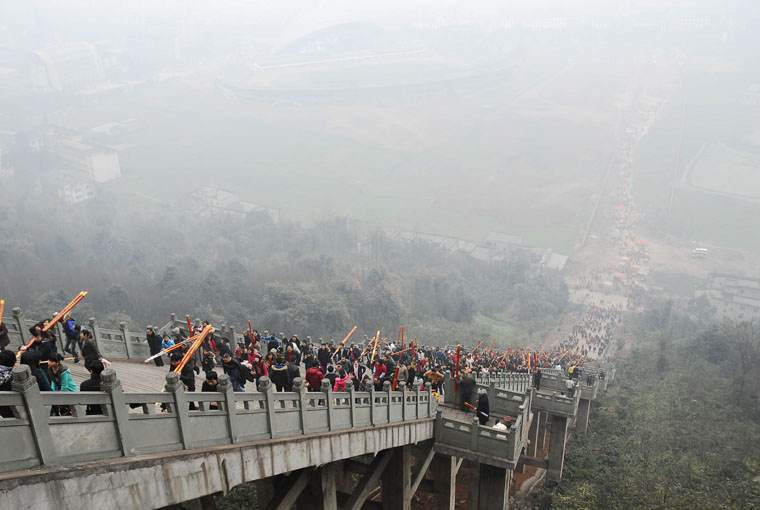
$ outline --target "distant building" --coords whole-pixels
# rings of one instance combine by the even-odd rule
[[[568,256],[566,255],[555,253],[551,249],[547,249],[542,257],[542,264],[547,268],[556,270],[561,272],[564,268],[568,260]]]
[[[57,190],[58,198],[67,203],[74,204],[82,202],[95,197],[94,187],[88,183],[82,183],[77,185],[65,185]]]
[[[710,274],[708,278],[708,289],[706,295],[711,306],[715,308],[719,317],[735,320],[755,321],[760,320],[760,279],[729,275],[717,274]]]
[[[96,183],[104,183],[121,177],[121,172],[118,153],[111,148],[83,142],[79,137],[65,137],[48,146],[49,150],[60,159],[63,164],[73,170],[81,172]]]
[[[74,42],[36,50],[34,54],[39,58],[39,66],[32,70],[32,77],[35,87],[44,90],[80,92],[103,85],[105,78],[102,61],[98,51],[92,44],[85,42]]]
[[[243,219],[250,213],[263,213],[268,215],[274,223],[279,223],[280,219],[279,210],[267,208],[259,204],[245,201],[241,201],[238,193],[210,186],[205,186],[191,193],[192,201],[190,208],[191,212],[200,216],[207,217],[221,215]]]
[[[485,241],[485,246],[497,249],[508,249],[522,245],[522,240],[520,236],[494,232],[490,232]]]

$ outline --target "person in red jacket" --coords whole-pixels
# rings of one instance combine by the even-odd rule
[[[307,369],[306,374],[306,378],[308,385],[310,391],[320,391],[321,387],[321,380],[325,377],[321,370],[320,370],[318,361],[313,361],[310,368]]]
[[[374,372],[374,376],[379,379],[381,379],[385,376],[386,372],[386,368],[385,364],[381,361],[377,361],[376,363],[375,361]]]

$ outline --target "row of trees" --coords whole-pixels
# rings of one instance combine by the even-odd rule
[[[0,248],[0,286],[10,306],[22,306],[30,317],[42,317],[58,309],[80,290],[89,290],[89,296],[76,310],[80,320],[96,315],[102,324],[113,326],[124,319],[134,327],[163,323],[172,312],[239,326],[251,319],[258,328],[293,334],[340,338],[357,323],[361,334],[373,335],[377,329],[394,333],[404,323],[411,334],[432,341],[460,338],[492,338],[492,331],[475,319],[480,315],[507,319],[526,331],[552,327],[568,305],[567,290],[557,273],[542,272],[522,254],[516,252],[508,261],[488,264],[461,253],[452,253],[424,244],[406,244],[387,238],[382,232],[342,218],[305,226],[290,222],[274,223],[265,215],[250,215],[244,219],[190,217],[166,204],[134,204],[113,193],[76,206],[64,206],[53,200],[38,206],[26,201],[0,206],[2,244]]]

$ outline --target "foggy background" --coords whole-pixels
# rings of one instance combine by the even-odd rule
[[[173,311],[243,321],[254,310],[265,310],[272,324],[318,324],[329,332],[340,332],[360,314],[393,326],[413,315],[484,332],[531,335],[539,323],[567,305],[561,271],[606,264],[618,210],[635,218],[638,234],[660,255],[651,264],[652,275],[687,274],[684,294],[693,294],[692,281],[716,270],[756,276],[760,146],[760,84],[758,10],[753,1],[676,1],[402,2],[116,2],[57,1],[0,3],[0,181],[3,185],[0,289],[42,314],[85,287],[94,295],[91,311],[148,323]],[[722,255],[698,265],[688,256],[696,245]],[[306,295],[330,302],[300,303]]]

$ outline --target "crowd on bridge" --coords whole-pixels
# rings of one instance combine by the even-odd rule
[[[614,307],[589,306],[585,315],[565,340],[549,349],[536,350],[521,346],[497,349],[495,339],[490,347],[481,341],[474,348],[460,347],[421,346],[415,340],[406,343],[402,334],[395,340],[365,337],[364,342],[354,343],[328,341],[295,335],[276,334],[249,329],[244,332],[242,341],[231,343],[229,338],[211,330],[196,353],[182,366],[185,354],[191,345],[190,339],[210,325],[205,321],[191,331],[176,326],[162,334],[150,326],[146,330],[146,339],[156,366],[164,366],[165,357],[170,369],[178,371],[187,391],[196,391],[196,375],[206,375],[200,391],[216,391],[220,372],[227,374],[234,391],[257,390],[260,377],[267,376],[277,391],[292,391],[296,378],[302,378],[308,391],[322,391],[326,380],[333,391],[344,391],[349,380],[357,391],[382,390],[387,381],[394,390],[404,385],[410,390],[417,382],[422,389],[430,388],[438,395],[444,390],[442,383],[447,371],[464,385],[475,384],[474,377],[500,373],[533,373],[536,387],[540,385],[540,369],[545,368],[562,368],[572,375],[581,373],[576,367],[603,354],[620,322],[620,312]],[[66,358],[58,350],[59,343],[54,329],[44,330],[50,319],[40,321],[28,330],[33,339],[16,353],[6,350],[0,351],[0,391],[11,390],[10,370],[17,362],[29,366],[41,391],[97,391],[100,386],[100,375],[110,363],[101,355],[91,332],[82,327],[69,315],[62,321],[63,351],[73,358]],[[74,364],[83,361],[91,376],[77,387],[63,361],[73,359]],[[7,335],[0,331],[0,347],[8,346]],[[87,413],[98,414],[100,406],[89,406]],[[69,412],[66,408],[52,410],[56,414]],[[0,416],[11,411],[0,409]]]

